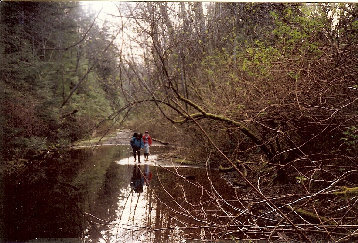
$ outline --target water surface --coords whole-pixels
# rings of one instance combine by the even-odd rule
[[[3,210],[1,236],[4,241],[33,241],[98,242],[160,242],[165,241],[176,242],[180,241],[212,239],[218,237],[207,229],[214,222],[219,223],[225,219],[225,208],[230,207],[225,200],[230,200],[234,193],[219,176],[216,172],[209,172],[203,167],[189,167],[179,166],[169,161],[158,161],[156,155],[164,149],[154,146],[149,161],[144,161],[143,156],[141,163],[135,163],[128,146],[104,146],[93,149],[90,148],[75,150],[59,158],[34,162],[23,168],[21,172],[5,178],[2,205]]]

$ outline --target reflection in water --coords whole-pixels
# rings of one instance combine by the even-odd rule
[[[144,164],[136,164],[131,156],[128,146],[109,146],[91,150],[82,150],[74,151],[63,159],[37,165],[27,168],[23,174],[7,178],[4,188],[3,207],[1,240],[29,240],[37,238],[44,238],[73,239],[78,239],[85,242],[177,242],[186,239],[211,239],[211,235],[205,228],[211,221],[220,223],[221,217],[220,212],[224,211],[227,206],[222,204],[219,212],[217,207],[219,200],[213,200],[208,189],[212,183],[222,191],[223,196],[233,196],[232,192],[216,174],[210,175],[210,182],[205,169],[197,168],[175,168],[169,164],[157,164],[155,155],[150,156],[149,161]],[[215,212],[210,215],[206,212]],[[208,188],[200,186],[205,184]]]
[[[152,171],[151,173],[150,168],[148,164],[145,164],[144,167],[144,171],[145,181],[146,185],[149,185],[152,178]]]
[[[144,178],[144,177],[140,168],[139,165],[134,165],[133,170],[133,175],[131,179],[131,184],[130,182],[131,187],[136,193],[140,193],[143,192]]]
[[[152,174],[150,170],[150,168],[148,164],[145,164],[144,166],[144,170],[141,169],[140,165],[134,165],[133,168],[133,172],[130,185],[131,185],[131,187],[136,193],[140,193],[143,192],[143,186],[144,184],[148,186],[152,178]]]
[[[108,227],[101,232],[102,236],[101,242],[179,242],[185,240],[198,240],[211,239],[212,235],[208,231],[208,224],[213,221],[220,223],[221,212],[217,207],[217,203],[204,192],[204,188],[200,185],[207,185],[210,189],[210,183],[214,183],[216,187],[220,187],[225,191],[222,195],[233,195],[232,191],[226,187],[224,183],[217,174],[210,175],[213,181],[209,181],[205,170],[197,168],[172,168],[156,166],[154,163],[144,164],[135,164],[130,161],[125,166],[123,161],[119,163],[122,169],[126,169],[131,176],[127,188],[123,188],[119,193],[119,199],[116,219],[109,224]],[[220,206],[225,210],[225,205]]]

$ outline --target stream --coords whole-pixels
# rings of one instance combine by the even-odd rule
[[[66,154],[49,161],[41,161],[33,162],[11,176],[4,178],[1,201],[2,220],[0,226],[1,239],[5,242],[168,242],[183,242],[191,240],[209,240],[215,238],[212,231],[208,231],[210,222],[221,222],[226,220],[225,210],[226,204],[219,201],[230,201],[235,193],[220,176],[217,171],[208,172],[205,167],[183,166],[179,164],[175,164],[169,160],[158,160],[156,156],[168,150],[163,146],[152,146],[149,161],[144,161],[143,154],[141,163],[136,163],[131,155],[131,151],[128,145],[111,145],[106,146],[90,147],[72,150]]]

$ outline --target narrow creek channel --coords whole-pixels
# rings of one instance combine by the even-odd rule
[[[1,238],[6,242],[22,241],[45,242],[60,240],[67,242],[182,242],[188,240],[209,240],[214,237],[212,231],[208,232],[209,222],[219,222],[225,219],[225,200],[230,201],[235,193],[216,172],[210,172],[204,167],[181,166],[165,160],[157,160],[157,155],[164,151],[165,147],[152,147],[152,154],[147,162],[142,158],[141,163],[135,163],[133,158],[130,154],[130,147],[126,145],[112,146],[77,149],[50,162],[37,162],[24,168],[22,172],[6,178],[3,184]],[[222,199],[223,203],[217,202]]]

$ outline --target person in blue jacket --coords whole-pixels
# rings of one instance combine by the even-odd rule
[[[144,144],[142,138],[142,134],[140,134],[134,133],[133,136],[130,141],[130,144],[133,150],[134,161],[135,160],[136,162],[136,158],[138,154],[138,161],[140,164],[140,149],[144,148]]]

